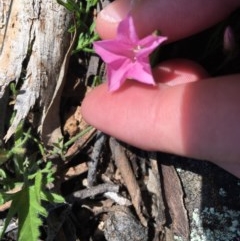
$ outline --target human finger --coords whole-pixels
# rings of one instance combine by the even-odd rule
[[[206,0],[197,0],[189,2],[188,0],[147,0],[149,1],[141,0],[116,0],[103,9],[98,15],[96,22],[96,29],[102,39],[107,39],[115,37],[118,24],[130,11],[133,17],[139,37],[143,37],[150,34],[156,30],[160,30],[161,34],[168,37],[168,41],[174,41],[186,37],[203,30],[213,25],[222,20],[232,12],[237,7],[236,0],[226,0],[221,1],[215,0],[210,1]]]
[[[239,166],[240,154],[239,146],[240,136],[240,129],[238,128],[240,120],[239,104],[240,100],[239,92],[240,88],[239,75],[225,76],[206,79],[202,81],[197,81],[196,77],[199,72],[189,68],[189,72],[196,73],[196,75],[191,75],[187,74],[187,76],[195,76],[193,81],[185,81],[189,84],[178,84],[171,87],[161,84],[154,87],[128,80],[117,92],[108,92],[106,84],[101,85],[87,95],[82,104],[82,113],[85,120],[92,125],[106,133],[134,146],[147,150],[157,150],[204,160],[209,160],[223,167],[238,177],[240,172],[232,170],[235,166]],[[175,75],[173,71],[169,71],[166,77],[181,78],[184,80],[184,76]],[[164,79],[162,75],[160,82]],[[155,76],[158,72],[156,69]],[[181,71],[182,75],[185,73]]]
[[[82,112],[83,116],[87,122],[106,133],[128,143],[148,150],[157,149],[160,143],[156,143],[154,136],[156,135],[156,131],[153,126],[157,124],[161,125],[161,120],[156,120],[156,115],[155,113],[158,105],[166,102],[164,95],[164,90],[170,86],[196,81],[207,76],[206,71],[194,62],[186,60],[174,60],[161,63],[158,67],[154,69],[154,75],[156,80],[161,83],[157,86],[149,86],[129,80],[123,85],[119,91],[113,93],[108,91],[106,84],[101,85],[87,95],[82,104]],[[168,108],[168,104],[166,104],[163,111],[169,112],[172,108]]]

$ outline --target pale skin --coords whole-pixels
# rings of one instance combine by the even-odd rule
[[[240,74],[212,78],[198,64],[182,59],[163,62],[153,70],[154,77],[158,85],[154,87],[138,83],[128,79],[119,91],[112,93],[108,91],[106,83],[101,85],[87,95],[82,104],[82,113],[85,120],[92,125],[106,133],[132,145],[148,150],[161,151],[213,162],[238,177],[240,176]],[[205,29],[224,19],[240,5],[240,1],[230,0],[196,0],[192,1],[186,0],[137,0],[132,3],[128,0],[118,0],[108,6],[98,15],[96,28],[100,36],[104,39],[113,38],[119,21],[124,18],[130,9],[134,18],[139,36],[143,37],[159,28],[164,36],[168,36],[170,42],[189,36]]]

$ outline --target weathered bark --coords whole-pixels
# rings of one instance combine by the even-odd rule
[[[5,137],[6,140],[11,137],[20,121],[26,117],[33,106],[37,103],[40,108],[41,112],[39,123],[42,124],[46,116],[53,97],[62,83],[65,75],[61,68],[65,68],[68,62],[65,55],[68,51],[71,39],[67,30],[69,27],[71,19],[71,14],[63,7],[58,4],[56,0],[0,0],[0,83],[0,107],[2,111],[5,104],[3,100],[8,88],[9,84],[13,81],[20,84],[21,88],[17,96],[15,105],[16,115],[12,124]],[[0,118],[3,124],[4,119]],[[21,79],[22,83],[18,83]]]

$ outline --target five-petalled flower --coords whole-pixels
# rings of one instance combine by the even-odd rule
[[[126,79],[133,79],[145,83],[155,85],[155,82],[152,74],[149,56],[161,43],[167,39],[167,37],[159,36],[153,34],[140,39],[139,38],[136,32],[132,16],[128,15],[125,19],[120,22],[117,31],[117,35],[115,39],[106,40],[98,41],[94,42],[94,47],[95,51],[103,60],[106,64],[107,70],[107,76],[109,91],[115,91],[124,83]]]

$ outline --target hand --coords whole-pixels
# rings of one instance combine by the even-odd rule
[[[104,132],[128,143],[146,150],[158,150],[185,156],[212,161],[234,174],[240,177],[240,150],[239,146],[240,140],[240,110],[239,106],[240,100],[240,75],[229,76],[213,78],[209,78],[204,70],[195,63],[184,60],[173,60],[162,63],[153,71],[155,80],[159,83],[157,87],[148,86],[128,80],[119,91],[112,93],[108,92],[106,84],[101,85],[87,95],[82,105],[82,114],[86,121]],[[174,1],[163,1],[155,0],[147,1],[139,1],[133,7],[132,12],[136,22],[139,34],[143,36],[158,28],[172,41],[202,30],[226,17],[235,8],[234,4],[221,5],[218,0],[207,2],[207,6],[200,0],[190,4],[186,3],[187,10],[178,9]],[[126,9],[129,9],[128,0],[121,0],[109,5],[99,16],[97,20],[97,29],[102,38],[109,38],[115,35],[117,23],[111,19],[121,20],[126,14]],[[196,18],[195,14],[190,15],[194,20],[184,18],[186,12],[193,12],[197,5],[199,13],[202,8],[202,18]],[[169,20],[172,13],[175,17],[174,22]],[[163,8],[162,14],[153,12]],[[145,19],[151,21],[146,23],[140,20]],[[185,27],[175,26],[175,22]],[[156,17],[160,19],[151,19],[151,16]],[[208,7],[209,10],[203,9]]]

